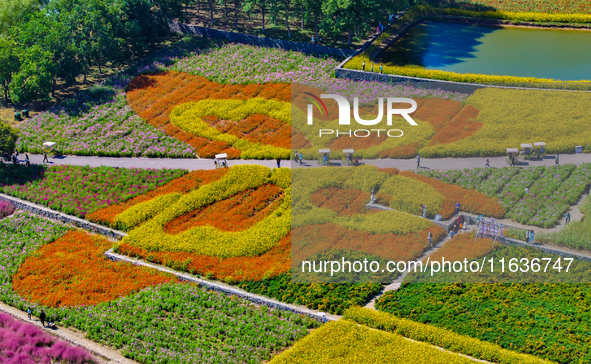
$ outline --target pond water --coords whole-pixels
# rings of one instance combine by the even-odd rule
[[[591,31],[487,26],[482,25],[441,22],[430,22],[421,24],[413,28],[401,39],[381,55],[380,62],[391,65],[414,65],[426,68],[461,73],[471,73],[546,78],[558,80],[591,80]]]

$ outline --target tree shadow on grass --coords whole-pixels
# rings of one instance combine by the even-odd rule
[[[0,187],[10,186],[17,185],[21,185],[41,179],[44,177],[45,167],[41,165],[35,165],[33,164],[28,167],[21,165],[0,165]]]

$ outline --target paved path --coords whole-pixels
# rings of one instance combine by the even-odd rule
[[[179,159],[157,158],[130,158],[108,157],[80,156],[63,156],[55,158],[49,157],[49,165],[88,165],[93,167],[104,166],[108,166],[126,168],[146,168],[162,169],[166,168],[171,169],[183,169],[192,170],[215,169],[214,159]],[[229,166],[255,164],[266,166],[272,168],[277,166],[276,160],[228,160]],[[29,156],[32,164],[43,164],[43,156],[31,154]],[[281,167],[290,167],[290,161],[281,161]],[[24,161],[24,154],[19,154],[19,160]]]
[[[84,334],[60,327],[56,329],[44,328],[38,318],[34,317],[30,320],[28,318],[26,312],[21,311],[18,309],[0,302],[0,310],[7,313],[20,320],[31,324],[60,339],[69,343],[83,348],[89,351],[97,360],[97,362],[101,364],[105,363],[112,364],[118,363],[123,364],[140,364],[137,362],[126,358],[117,350],[97,343],[84,338]]]
[[[178,168],[191,170],[206,169],[214,169],[214,159],[179,159],[157,158],[129,158],[82,156],[64,156],[55,158],[49,158],[50,165],[57,165],[61,164],[72,165],[108,166],[129,168],[133,167],[142,168]],[[476,168],[485,167],[485,158],[437,158],[431,159],[421,158],[421,170],[432,169],[453,169]],[[416,159],[379,159],[375,160],[360,160],[361,165],[372,165],[382,168],[388,168],[395,167],[401,170],[417,170]],[[560,164],[576,164],[591,163],[591,154],[560,155]],[[228,160],[229,166],[249,164],[257,164],[273,168],[277,166],[276,160]],[[544,165],[549,166],[555,164],[555,156],[550,156],[542,159],[519,163],[518,167],[539,166]],[[301,164],[286,160],[281,162],[281,167],[293,168],[312,167],[318,167],[318,161],[305,160]],[[494,157],[489,160],[492,167],[506,167],[506,157]],[[30,159],[32,164],[42,164],[43,156],[31,154]],[[334,160],[330,162],[332,166],[341,166],[341,160]],[[20,154],[19,159],[24,162],[24,154]]]
[[[480,168],[485,167],[485,162],[486,158],[432,158],[434,159],[421,158],[421,170],[436,169],[451,170],[449,169]],[[365,165],[373,165],[382,168],[389,168],[394,167],[400,170],[417,170],[417,164],[416,159],[388,159],[366,160],[359,160],[360,164]],[[591,154],[574,154],[566,155],[560,155],[560,164],[576,164],[591,163]],[[529,161],[525,161],[518,164],[517,167],[541,166],[550,166],[555,164],[555,154],[546,158]],[[506,157],[491,157],[490,160],[491,167],[507,167]],[[317,167],[319,166],[317,161],[304,160],[302,165],[293,163],[291,168],[310,167]],[[331,166],[341,166],[342,160],[331,160]]]

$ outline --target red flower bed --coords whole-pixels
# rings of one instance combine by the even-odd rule
[[[112,300],[121,296],[125,296],[149,286],[161,284],[173,280],[171,276],[148,268],[134,266],[128,263],[114,262],[106,259],[103,254],[113,244],[105,238],[78,231],[70,231],[52,243],[44,245],[36,252],[27,258],[13,277],[13,289],[24,298],[50,307],[67,306],[94,305],[98,303]]]
[[[332,187],[319,190],[311,194],[310,197],[311,202],[318,206],[318,207],[331,209],[340,215],[349,216],[370,211],[367,209],[366,205],[370,200],[370,194],[356,189],[344,189],[333,187]]]
[[[497,218],[503,218],[505,215],[505,210],[496,197],[489,197],[477,191],[469,190],[463,188],[459,186],[450,185],[434,178],[418,175],[404,170],[400,175],[416,179],[432,186],[445,198],[442,209],[440,213],[444,219],[450,218],[455,213],[455,205],[458,201],[461,205],[461,210],[476,214],[480,214]]]
[[[293,244],[293,258],[297,261],[303,261],[320,253],[332,250],[351,250],[391,260],[413,260],[420,256],[429,246],[427,238],[429,231],[433,233],[433,242],[438,242],[445,234],[445,230],[437,225],[428,229],[403,235],[389,234],[373,234],[359,230],[354,230],[333,224],[322,224],[306,226],[292,230]]]
[[[291,141],[292,127],[277,119],[261,114],[253,114],[246,118],[237,122],[227,120],[223,120],[213,115],[202,118],[208,125],[213,127],[222,132],[257,143],[266,144],[288,149],[291,149]]]
[[[283,189],[273,184],[266,184],[255,189],[247,190],[239,193],[227,199],[212,204],[205,207],[180,216],[169,222],[164,226],[164,230],[170,234],[177,234],[196,226],[208,225],[226,231],[239,231],[244,230],[254,225],[266,217],[273,212],[280,202],[280,198],[283,194]]]
[[[210,156],[219,153],[227,153],[230,158],[238,158],[241,153],[237,149],[230,147],[225,143],[211,141],[185,132],[170,123],[169,114],[174,107],[180,104],[208,99],[224,99],[245,100],[257,97],[289,102],[291,94],[289,84],[258,84],[240,85],[222,84],[210,81],[203,77],[177,72],[169,71],[160,73],[141,75],[134,78],[128,87],[127,98],[128,103],[137,114],[156,127],[162,129],[165,133],[189,144],[194,147],[199,155]]]
[[[438,250],[430,256],[430,261],[441,261],[442,257],[447,261],[462,261],[465,259],[471,260],[480,258],[489,253],[493,250],[493,239],[483,238],[474,239],[475,237],[473,233],[463,233],[455,236],[450,240],[446,242],[442,248]],[[499,247],[501,243],[496,243],[495,248]]]
[[[88,220],[107,225],[111,225],[114,221],[115,217],[132,206],[152,199],[157,196],[176,192],[181,193],[186,193],[197,188],[198,186],[210,183],[220,179],[227,173],[228,169],[217,169],[213,170],[200,170],[191,172],[184,176],[173,180],[167,184],[145,194],[138,196],[123,203],[112,205],[85,216]]]
[[[186,271],[211,278],[233,282],[252,281],[259,281],[263,279],[272,278],[281,274],[288,272],[290,268],[291,236],[289,235],[282,239],[272,248],[268,252],[256,257],[240,257],[223,259],[183,252],[149,252],[144,249],[134,247],[124,244],[118,247],[118,252],[129,256],[142,258],[155,263],[166,265],[172,268]]]

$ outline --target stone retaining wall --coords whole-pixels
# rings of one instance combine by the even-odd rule
[[[280,310],[293,312],[293,313],[305,315],[322,323],[322,316],[315,312],[304,307],[300,307],[284,303],[262,296],[246,292],[242,290],[222,283],[201,279],[189,274],[176,271],[163,266],[146,262],[142,260],[115,253],[110,249],[103,255],[113,261],[121,261],[151,268],[174,275],[181,280],[199,284],[201,287],[219,292],[228,295],[233,295],[249,301],[259,305],[263,305]],[[335,320],[327,314],[326,316],[328,320]]]
[[[562,257],[573,258],[584,261],[591,262],[591,257],[583,256],[561,251],[555,250],[551,248],[539,245],[534,244],[530,244],[509,238],[505,238],[503,243],[507,245],[512,245],[522,247],[530,247],[544,252],[550,254],[558,255]]]
[[[88,221],[83,219],[65,214],[21,199],[0,193],[0,201],[8,201],[14,204],[18,209],[28,211],[41,216],[54,220],[62,222],[84,229],[93,233],[100,234],[112,239],[119,240],[123,238],[126,234]]]
[[[293,51],[311,55],[316,55],[320,54],[338,57],[347,57],[353,54],[353,50],[335,48],[326,46],[303,43],[256,36],[242,33],[225,31],[204,27],[175,22],[170,24],[170,29],[177,33],[224,40],[231,42],[271,48],[277,48],[289,51]]]

